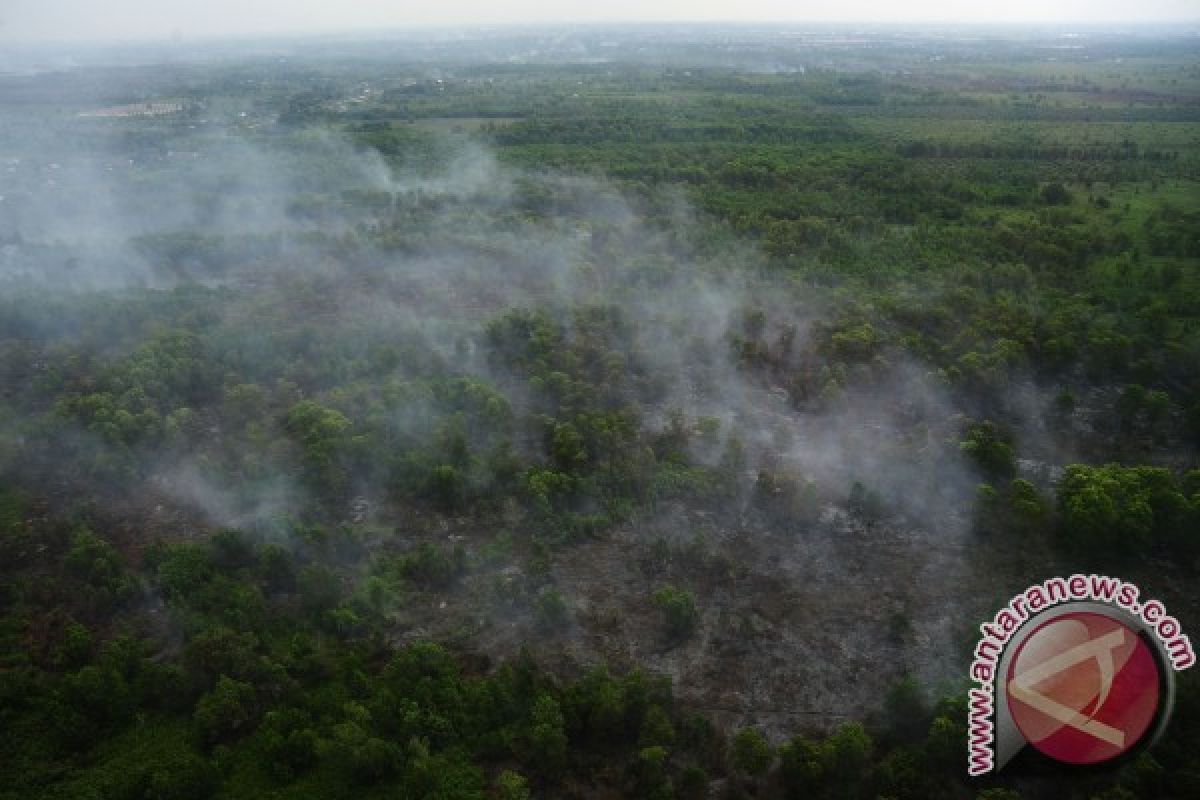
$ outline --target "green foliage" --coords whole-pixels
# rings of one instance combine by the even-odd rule
[[[551,696],[543,695],[535,701],[531,714],[529,734],[529,758],[543,774],[554,775],[562,769],[566,762],[568,740],[565,730],[565,721],[558,702]]]
[[[64,563],[69,572],[80,582],[94,613],[110,612],[135,598],[138,589],[136,579],[126,571],[123,561],[111,545],[87,529],[79,529],[72,537],[70,547],[64,558]]]
[[[1105,556],[1142,550],[1151,545],[1168,549],[1179,554],[1190,554],[1196,551],[1197,544],[1193,524],[1197,513],[1194,498],[1190,499],[1183,493],[1179,480],[1167,469],[1152,467],[1125,467],[1115,464],[1092,466],[1075,464],[1067,467],[1057,489],[1058,507],[1060,519],[1060,540],[1065,547],[1075,552],[1090,552]]]
[[[197,702],[193,718],[199,735],[206,744],[214,744],[247,733],[256,717],[255,710],[256,700],[254,688],[247,684],[222,675],[215,688]]]
[[[445,511],[451,512],[463,509],[467,494],[467,485],[466,480],[459,469],[451,465],[440,465],[433,468],[429,475],[426,493],[436,506]]]
[[[927,735],[930,723],[928,707],[920,686],[913,676],[905,676],[890,688],[884,700],[884,710],[885,728],[890,736],[900,741],[909,742],[918,741]]]
[[[6,538],[16,535],[17,529],[23,522],[27,508],[25,498],[18,492],[9,487],[0,486],[0,533]]]
[[[432,589],[445,589],[462,575],[466,568],[466,553],[461,544],[448,548],[425,542],[396,561],[396,568],[400,574],[422,587]]]
[[[545,631],[552,631],[559,630],[566,626],[570,618],[570,614],[566,599],[562,593],[550,587],[538,595],[536,603],[536,616],[538,626]]]
[[[671,800],[674,796],[671,782],[667,774],[667,766],[670,754],[666,748],[659,746],[652,746],[640,749],[632,771],[634,776],[634,788],[637,796],[647,798],[647,800]]]
[[[498,800],[530,800],[532,796],[526,778],[518,772],[506,769],[500,773],[496,780],[495,787],[495,795]]]
[[[846,723],[821,743],[798,736],[780,747],[781,777],[788,797],[860,797],[868,786],[869,773],[868,768],[873,747],[872,739],[858,723]]]
[[[965,714],[953,716],[942,715],[935,717],[931,723],[926,744],[926,751],[931,765],[938,771],[948,770],[961,764],[962,754],[967,751],[967,742]]]
[[[306,479],[315,491],[335,496],[344,491],[349,479],[344,462],[351,443],[351,421],[337,410],[325,407],[313,401],[307,400],[298,403],[288,410],[283,419],[284,429],[297,441]]]
[[[154,559],[157,563],[157,581],[168,597],[182,599],[193,595],[210,581],[214,575],[211,562],[203,549],[189,543],[180,543],[162,547],[154,555]]]
[[[690,592],[667,584],[655,591],[652,597],[654,604],[662,614],[667,635],[673,641],[677,642],[689,638],[694,631],[699,618],[694,595]]]
[[[309,769],[315,764],[322,742],[313,727],[310,715],[298,709],[286,709],[266,712],[259,730],[259,734],[269,770],[282,781],[290,780]]]
[[[759,470],[754,486],[755,500],[767,514],[774,527],[794,530],[796,526],[810,525],[816,521],[819,508],[815,483],[781,471]],[[852,505],[863,499],[856,495],[852,495]]]
[[[738,731],[733,737],[730,750],[730,763],[733,769],[750,776],[759,776],[765,773],[771,765],[774,759],[774,753],[768,742],[756,728],[745,728]]]
[[[359,721],[348,720],[333,726],[332,738],[327,750],[328,757],[332,760],[334,768],[344,773],[356,784],[370,785],[394,778],[400,773],[405,759],[404,749],[397,743],[372,735]]]
[[[308,613],[315,615],[328,611],[338,604],[344,591],[341,579],[335,571],[322,564],[311,564],[304,567],[297,576],[296,585],[303,606]]]
[[[973,423],[967,430],[965,439],[960,443],[961,450],[970,457],[985,476],[991,478],[1012,478],[1016,473],[1015,454],[1011,440],[996,424],[990,421]]]
[[[1048,205],[1067,205],[1071,203],[1072,199],[1071,193],[1061,183],[1053,182],[1043,186],[1039,193],[1039,199],[1044,203]]]
[[[700,800],[707,795],[709,783],[709,776],[702,767],[691,765],[684,768],[677,783],[677,793],[681,800]]]
[[[865,323],[859,326],[833,333],[830,340],[831,352],[836,358],[849,363],[869,361],[878,351],[880,345],[878,333],[870,323]]]
[[[675,743],[676,733],[668,715],[659,705],[651,705],[647,710],[642,722],[638,739],[640,747],[657,746],[669,748]]]
[[[1010,483],[1008,501],[1012,517],[1019,529],[1027,534],[1040,532],[1045,528],[1050,514],[1049,504],[1033,484],[1022,479],[1015,479]]]
[[[141,792],[131,792],[131,797],[142,797],[154,800],[206,800],[213,795],[219,784],[219,772],[215,765],[198,755],[188,753],[157,763],[147,764],[137,779]]]

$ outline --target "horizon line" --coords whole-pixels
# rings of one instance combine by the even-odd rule
[[[1194,26],[1195,30],[1179,30],[1176,37],[1200,36],[1200,15],[1192,17],[1167,17],[1147,19],[1111,19],[1091,20],[1065,19],[987,20],[958,20],[933,18],[925,20],[879,19],[687,19],[683,18],[608,20],[540,20],[455,23],[449,22],[414,22],[383,26],[357,26],[345,28],[309,28],[189,33],[185,30],[117,36],[9,37],[0,21],[0,41],[20,46],[77,45],[93,46],[147,44],[239,42],[253,40],[352,37],[376,38],[423,32],[489,32],[549,29],[591,29],[677,26],[702,27],[776,27],[808,25],[830,28],[884,28],[918,31],[923,28],[950,29],[1040,29],[1070,27],[1083,29],[1160,28],[1167,26]]]

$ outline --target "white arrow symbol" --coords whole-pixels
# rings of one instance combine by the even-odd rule
[[[1111,690],[1115,670],[1112,652],[1125,643],[1125,632],[1122,627],[1107,634],[1069,649],[1014,677],[1008,684],[1008,691],[1011,696],[1061,723],[1120,748],[1124,747],[1124,732],[1095,720],[1094,715],[1098,713]],[[1032,687],[1046,679],[1088,659],[1095,659],[1101,672],[1101,687],[1094,710],[1089,717],[1036,691]]]

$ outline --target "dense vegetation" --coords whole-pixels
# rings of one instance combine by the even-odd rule
[[[400,58],[365,45],[360,52],[0,77],[0,461],[0,797],[93,798],[966,797],[1188,797],[1200,791],[1200,683],[1184,672],[1169,736],[1133,761],[1068,782],[1031,757],[986,783],[966,780],[963,686],[974,627],[1016,590],[1056,573],[1096,569],[1141,582],[1190,629],[1200,629],[1200,473],[1200,65],[1186,40],[1100,37],[1079,55],[1050,60],[1036,38],[975,45],[882,38],[875,48],[782,47],[757,33],[714,62],[706,32],[661,36],[654,59],[620,39],[607,63],[537,63],[524,38],[496,39],[497,64],[464,45]],[[178,97],[184,110],[159,117],[78,117],[80,111]],[[862,618],[857,659],[821,593],[840,596]],[[768,676],[739,672],[758,649],[785,663]]]

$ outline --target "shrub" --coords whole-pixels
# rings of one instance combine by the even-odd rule
[[[696,607],[694,595],[690,592],[667,584],[653,594],[653,602],[662,612],[668,636],[673,640],[679,641],[688,638],[694,631],[699,615]]]

